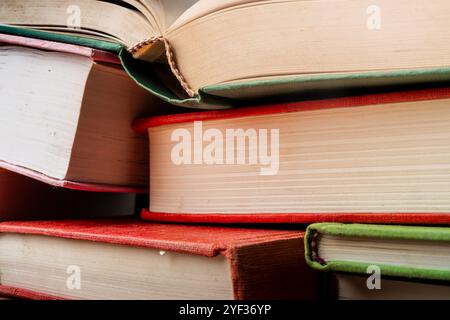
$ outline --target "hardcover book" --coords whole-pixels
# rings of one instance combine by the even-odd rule
[[[329,221],[375,223],[375,222],[419,224],[423,223],[446,224],[450,223],[450,94],[449,87],[430,90],[403,91],[326,100],[317,100],[277,105],[164,116],[138,120],[133,127],[139,132],[148,134],[150,143],[150,208],[142,213],[144,219],[168,221],[206,222],[303,223]]]
[[[333,271],[357,274],[372,274],[375,266],[381,279],[385,276],[418,279],[444,281],[448,282],[450,278],[450,227],[410,226],[355,224],[326,223],[319,223],[308,226],[305,241],[305,253],[307,262],[312,268],[323,271]]]
[[[131,193],[120,193],[90,192],[54,187],[31,178],[8,171],[0,169],[0,221],[9,220],[55,219],[102,217],[115,216],[130,216],[136,214],[136,195]]]
[[[340,273],[334,274],[334,290],[333,294],[335,299],[342,300],[450,300],[450,286],[448,282],[424,281],[420,281],[408,279],[394,278],[388,278],[382,277],[380,281],[380,288],[368,288],[367,283],[368,276]]]
[[[141,151],[147,149],[146,139],[136,134],[130,126],[136,116],[158,114],[173,111],[173,107],[162,102],[132,81],[121,67],[116,55],[100,50],[73,45],[3,34],[0,38],[0,94],[3,98],[0,113],[0,167],[20,173],[56,186],[85,190],[104,191],[145,192],[148,180],[148,156]]]
[[[0,271],[2,275],[0,282],[0,293],[31,299],[245,299],[312,299],[316,297],[318,280],[316,271],[309,269],[304,260],[303,231],[292,231],[177,225],[154,224],[127,219],[118,218],[111,220],[87,220],[27,222],[0,222]]]
[[[0,24],[28,28],[19,30],[3,28],[3,32],[12,32],[120,51],[123,63],[132,76],[151,91],[171,102],[186,105],[215,107],[232,104],[229,99],[246,99],[276,96],[297,95],[305,91],[338,87],[353,87],[407,84],[413,82],[426,82],[450,79],[450,49],[446,36],[450,23],[446,13],[450,11],[450,3],[445,0],[405,0],[355,1],[351,0],[331,1],[284,0],[280,1],[244,0],[130,0],[126,1],[62,0],[4,0],[0,5]],[[152,67],[141,64],[135,60],[151,62]]]

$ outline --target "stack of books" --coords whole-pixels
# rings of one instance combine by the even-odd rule
[[[381,0],[375,5],[365,1],[322,1],[188,0],[184,1],[4,0],[0,4],[0,240],[0,295],[28,299],[450,299],[450,198],[450,47],[448,37],[450,2],[443,0]]]

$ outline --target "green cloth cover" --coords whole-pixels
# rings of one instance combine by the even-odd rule
[[[332,271],[362,274],[366,274],[367,267],[373,263],[354,262],[344,261],[329,261],[324,264],[312,259],[311,245],[313,237],[316,233],[325,234],[343,237],[355,237],[384,238],[410,240],[418,240],[444,242],[450,246],[450,227],[405,226],[389,225],[355,224],[329,223],[319,223],[308,226],[305,237],[305,256],[307,262],[312,268],[323,271]],[[383,265],[377,264],[381,270],[381,275],[410,278],[433,280],[439,280],[450,281],[450,266],[446,269],[438,270],[434,269],[416,268],[405,266]]]

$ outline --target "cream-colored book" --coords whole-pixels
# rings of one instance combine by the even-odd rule
[[[409,279],[395,279],[389,278],[385,279],[381,278],[379,288],[367,287],[367,277],[349,274],[337,273],[334,280],[336,298],[340,300],[450,300],[450,286],[445,282],[422,282]]]
[[[0,95],[2,99],[0,110],[0,166],[57,186],[77,189],[103,191],[138,191],[146,188],[148,180],[148,157],[141,152],[147,149],[147,139],[136,134],[131,127],[132,121],[137,117],[144,114],[150,115],[167,111],[167,105],[140,87],[130,79],[118,63],[114,63],[115,55],[108,56],[112,63],[91,57],[94,52],[75,46],[67,48],[78,53],[49,51],[36,48],[4,45],[0,47]],[[42,47],[55,45],[49,42],[43,42]]]

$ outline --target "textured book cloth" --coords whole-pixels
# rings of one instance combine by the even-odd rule
[[[305,240],[305,248],[306,260],[312,268],[323,271],[338,271],[350,273],[371,275],[375,267],[379,268],[381,279],[383,275],[387,276],[450,281],[450,228],[446,227],[376,225],[360,224],[318,223],[310,225],[307,229]]]
[[[0,259],[0,271],[2,275],[0,292],[27,298],[90,298],[95,299],[126,298],[166,298],[197,299],[201,297],[210,299],[221,298],[248,299],[282,299],[315,298],[317,276],[304,262],[303,241],[304,231],[269,230],[164,224],[155,224],[125,219],[110,220],[90,220],[23,222],[0,222],[0,247],[8,245],[12,247],[19,236],[27,239],[27,258],[18,258],[17,250],[9,252],[5,249]],[[65,289],[66,278],[65,267],[60,270],[61,257],[68,254],[68,263],[81,266],[82,275],[87,281],[82,282],[82,291]],[[55,259],[45,262],[45,241],[52,241],[52,249],[61,243],[67,247],[53,253]],[[32,282],[24,283],[34,271],[38,279],[45,278],[44,283]],[[95,283],[100,283],[102,289],[95,294],[86,295]],[[102,250],[94,251],[92,265],[86,260],[94,246],[101,246]],[[38,254],[36,269],[26,271],[26,266],[33,265],[33,254]],[[84,248],[79,256],[69,253],[78,248]],[[141,289],[133,295],[133,284]],[[171,294],[161,295],[169,286]],[[149,254],[153,255],[149,264],[146,258]],[[40,241],[38,247],[32,246],[36,241]],[[64,277],[57,280],[59,271]],[[175,294],[182,289],[185,295]],[[113,269],[121,265],[116,274]],[[142,268],[136,273],[132,268]],[[223,293],[219,290],[223,281]],[[108,255],[113,259],[108,264]],[[74,241],[77,247],[70,246]],[[198,287],[204,289],[197,292]],[[140,291],[148,291],[145,295]],[[103,273],[95,274],[96,270]],[[38,252],[33,252],[34,247]]]
[[[450,203],[447,196],[450,191],[449,175],[450,133],[450,88],[439,88],[319,100],[255,107],[164,116],[137,120],[134,126],[137,131],[150,136],[150,208],[141,214],[144,219],[161,221],[281,223],[339,222],[433,224],[448,224],[450,220]]]

